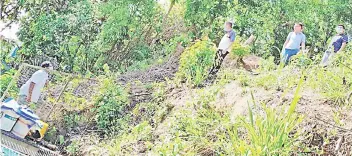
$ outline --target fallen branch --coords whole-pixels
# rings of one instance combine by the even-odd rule
[[[340,65],[341,64],[347,68],[352,71],[352,68],[351,68],[343,63],[341,61]]]
[[[322,119],[318,118],[315,116],[314,118],[317,120],[324,122],[324,123],[339,129],[343,131],[352,132],[352,129],[348,129],[338,126],[334,124],[332,124]]]
[[[133,94],[133,96],[140,96],[147,95],[151,95],[153,93],[141,93],[139,94]]]

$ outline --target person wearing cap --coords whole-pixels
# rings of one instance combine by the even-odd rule
[[[29,103],[37,103],[38,100],[40,96],[42,88],[46,85],[49,79],[49,75],[47,71],[42,69],[43,70],[40,70],[36,71],[26,83],[21,86],[19,94],[18,101],[17,101],[19,105],[23,105],[28,106]],[[49,61],[46,61],[41,64],[41,67],[43,68],[53,70],[53,66],[52,65]]]
[[[301,23],[295,23],[294,26],[293,32],[291,32],[289,33],[285,42],[283,46],[283,54],[282,61],[287,65],[291,57],[297,54],[300,50],[301,47],[303,52],[305,49],[306,36],[303,33],[303,24]]]
[[[348,42],[348,37],[345,33],[345,29],[344,25],[341,24],[337,26],[336,29],[337,34],[333,37],[330,43],[328,48],[325,52],[323,56],[323,58],[321,62],[321,65],[325,67],[326,66],[328,65],[329,60],[331,60],[334,55],[344,50]]]
[[[232,29],[233,23],[233,21],[226,21],[224,27],[224,31],[225,33],[220,42],[218,46],[218,49],[216,54],[214,63],[209,73],[209,75],[215,75],[218,71],[219,70],[224,59],[229,53],[231,51],[231,47],[236,37],[236,32]]]

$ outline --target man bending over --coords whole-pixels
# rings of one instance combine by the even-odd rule
[[[42,88],[47,84],[49,77],[49,75],[47,71],[45,70],[39,70],[35,72],[31,77],[25,84],[21,86],[17,103],[20,105],[28,106],[31,102],[36,103],[37,103],[38,100],[40,96]],[[48,61],[46,61],[41,64],[42,69],[43,68],[44,68],[52,70],[53,68],[52,64]]]

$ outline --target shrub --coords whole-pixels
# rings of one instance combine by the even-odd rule
[[[8,70],[10,71],[7,71],[1,75],[0,76],[0,83],[1,81],[0,88],[0,95],[2,96],[10,83],[14,76],[15,76],[16,70],[12,69]],[[13,84],[9,90],[7,97],[11,97],[14,98],[17,96],[19,89],[18,87],[17,89],[17,85]]]
[[[216,49],[214,48],[214,44],[209,41],[204,40],[206,41],[198,41],[193,45],[185,50],[180,59],[180,65],[179,70],[177,74],[181,79],[185,79],[189,82],[194,85],[197,85],[201,83],[207,78],[208,74],[208,70],[211,68],[215,54]]]
[[[275,58],[272,56],[267,59],[264,59],[261,61],[260,62],[258,70],[260,72],[266,72],[275,70],[277,67],[274,61]]]
[[[71,155],[78,155],[79,151],[80,146],[79,148],[79,143],[76,139],[75,141],[73,141],[70,145],[66,147],[67,152]]]
[[[245,56],[249,54],[250,52],[250,47],[248,46],[241,45],[241,39],[239,38],[237,38],[234,42],[231,47],[232,47],[232,52],[231,50],[232,55],[240,57],[240,58]]]
[[[124,133],[113,140],[111,143],[107,144],[103,144],[102,148],[107,149],[109,155],[134,155],[140,151],[136,151],[138,150],[143,150],[140,148],[148,148],[147,145],[148,143],[149,145],[152,138],[152,127],[147,123],[149,122],[143,122],[131,128],[131,131],[129,132]]]
[[[127,124],[129,116],[126,114],[124,112],[129,104],[128,95],[127,91],[122,87],[120,85],[114,84],[112,80],[107,79],[103,81],[103,85],[101,90],[100,91],[100,95],[95,102],[97,114],[96,115],[96,119],[98,126],[106,132],[118,132],[125,128],[123,127],[128,125]]]
[[[307,67],[312,64],[313,60],[312,60],[306,55],[301,52],[291,58],[291,62],[292,64],[297,66],[298,67]]]

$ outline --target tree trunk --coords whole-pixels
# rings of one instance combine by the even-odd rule
[[[1,0],[0,5],[0,19],[3,20],[3,12],[4,0]]]
[[[176,2],[176,0],[171,0],[171,3],[166,15],[165,16],[164,20],[166,21],[170,13]]]

